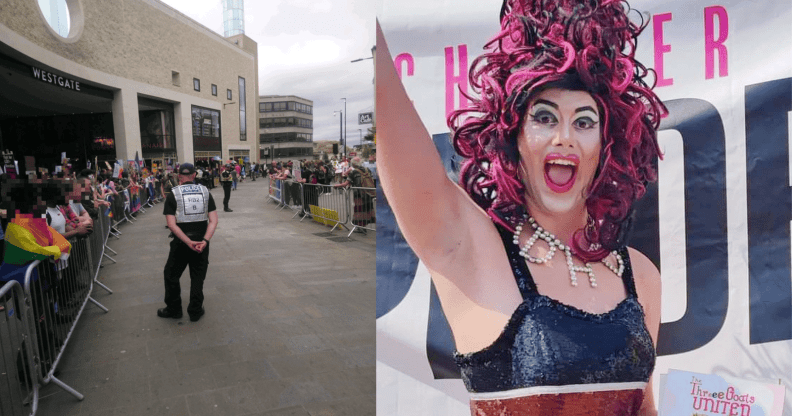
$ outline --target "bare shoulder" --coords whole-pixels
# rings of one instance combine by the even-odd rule
[[[650,259],[640,252],[632,248],[628,248],[628,252],[630,257],[638,300],[644,309],[647,325],[656,343],[657,332],[660,321],[661,293],[661,286],[660,272]]]
[[[639,279],[642,280],[659,281],[660,275],[659,271],[652,261],[645,255],[639,251],[631,247],[628,247],[628,251],[633,272],[637,284]]]

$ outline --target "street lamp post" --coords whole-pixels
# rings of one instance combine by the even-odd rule
[[[346,159],[346,137],[347,135],[346,116],[344,116],[344,131],[343,152],[343,158]],[[346,106],[346,98],[342,98],[343,101],[344,99],[344,113],[345,115],[347,111]]]
[[[339,140],[341,143],[343,147],[345,147],[345,143],[343,141],[343,118],[344,112],[342,111],[334,111],[334,117],[336,113],[340,113],[339,122]],[[345,153],[343,149],[342,149],[341,154],[342,152],[342,156]],[[343,162],[343,157],[342,160]]]
[[[363,154],[364,145],[363,147],[362,136],[362,129],[358,129],[359,131],[360,136],[359,140],[360,152],[359,158],[360,156],[362,159],[364,152]]]

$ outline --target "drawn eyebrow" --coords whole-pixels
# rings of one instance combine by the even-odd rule
[[[576,109],[575,112],[577,113],[579,112],[590,111],[596,114],[597,114],[597,111],[593,108],[590,106],[584,106],[586,107],[581,107]]]
[[[534,106],[540,104],[544,104],[549,106],[555,109],[559,109],[558,105],[550,101],[543,99],[538,99],[534,102]]]
[[[534,102],[533,106],[540,104],[544,104],[549,106],[557,110],[559,109],[559,106],[555,103],[551,101],[544,99],[538,99]],[[586,111],[590,111],[598,115],[597,110],[590,106],[580,107],[575,109],[575,113],[585,112]]]

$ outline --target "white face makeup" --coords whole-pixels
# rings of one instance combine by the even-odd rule
[[[593,180],[598,166],[601,148],[600,117],[596,103],[588,92],[557,89],[549,89],[540,93],[529,105],[523,121],[523,126],[518,136],[518,146],[529,211],[533,213],[540,211],[547,214],[561,214],[585,211],[585,193]]]

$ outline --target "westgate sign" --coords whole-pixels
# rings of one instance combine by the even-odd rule
[[[61,76],[35,67],[31,67],[34,77],[42,81],[65,88],[72,89],[70,90],[80,91],[80,82],[66,78]]]

